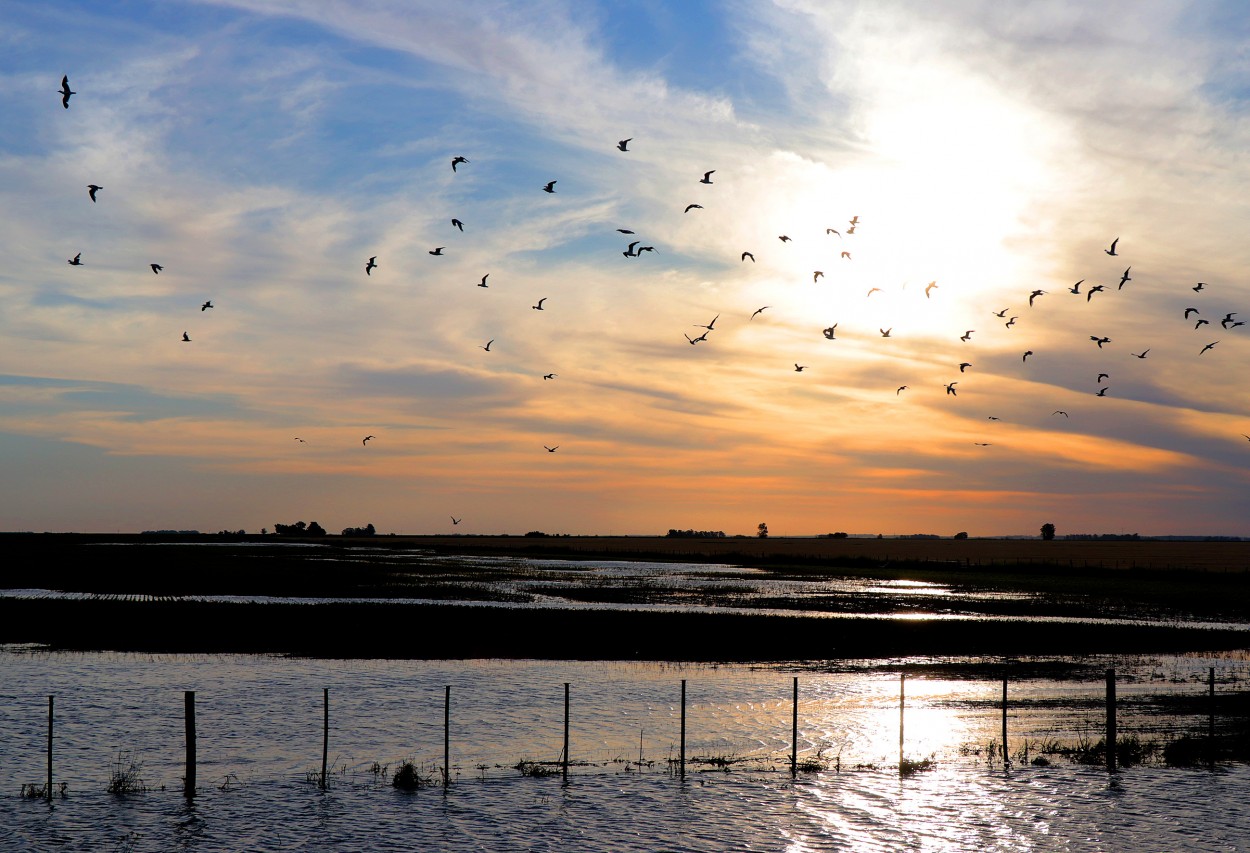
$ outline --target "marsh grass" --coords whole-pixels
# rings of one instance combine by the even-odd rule
[[[143,793],[147,793],[150,789],[142,777],[142,764],[130,751],[124,751],[119,753],[110,775],[110,779],[107,789],[108,793],[121,796]]]
[[[424,769],[410,760],[404,760],[391,777],[391,785],[398,790],[413,791],[423,788],[436,786],[436,778],[434,769]]]

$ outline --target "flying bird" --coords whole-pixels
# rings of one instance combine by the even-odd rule
[[[956,390],[954,386],[958,384],[956,380],[955,382],[948,383],[944,386],[948,395],[957,396]]]
[[[1091,300],[1094,293],[1099,292],[1105,290],[1105,286],[1100,284],[1092,287],[1087,291],[1087,303]]]
[[[553,453],[556,451],[559,446],[559,445],[551,447],[544,445],[544,447],[548,452]]]
[[[1029,304],[1031,308],[1035,298],[1046,293],[1045,290],[1037,289],[1032,291],[1029,297]]]
[[[815,282],[820,278],[824,276],[823,271],[817,270],[813,272],[813,282]]]
[[[620,233],[625,234],[631,235],[635,233],[633,230],[627,229],[619,228],[615,230]]]
[[[784,235],[779,235],[778,239],[783,242],[790,242],[791,240],[790,236]]]
[[[201,311],[203,311],[214,307],[211,301],[205,301],[201,306]]]
[[[553,180],[544,185],[543,190],[548,193],[555,193],[554,186],[557,181]]]
[[[1211,342],[1204,346],[1200,352],[1200,355],[1213,348],[1219,341]]]
[[[463,519],[458,519],[454,516],[450,516],[453,525],[458,525],[461,521]]]
[[[754,254],[748,251],[744,251],[741,256],[741,260],[744,261],[748,258],[753,262],[755,262]]]
[[[444,247],[438,247],[432,250],[429,250],[429,254],[437,256],[442,256]]]
[[[964,362],[959,364],[960,373],[964,373],[966,368],[972,366],[972,363]]]
[[[754,311],[749,320],[753,320],[755,316],[759,314],[763,311],[770,306],[764,306]]]
[[[299,437],[294,437],[294,441],[295,440],[301,443],[305,443],[307,442],[303,439]]]
[[[1085,281],[1082,279],[1074,284],[1069,290],[1071,293],[1079,295],[1080,293],[1080,285]]]
[[[1119,239],[1118,237],[1113,240],[1108,249],[1104,249],[1104,252],[1109,255],[1113,256],[1117,255],[1116,248]]]
[[[457,165],[461,163],[467,163],[469,162],[465,157],[461,156],[454,156],[451,162],[451,166],[454,172],[458,171],[457,170]]]
[[[1198,308],[1189,307],[1185,309],[1184,315],[1184,319],[1189,319],[1191,313],[1200,313]]]
[[[1008,321],[1005,325],[1005,327],[1009,328],[1013,326],[1018,318],[1013,316]]]
[[[717,314],[710,323],[705,325],[699,324],[691,324],[697,327],[703,328],[707,330],[713,330],[714,325],[716,321],[719,317],[719,314]]]
[[[879,329],[882,336],[886,338],[890,337],[890,334],[892,330],[892,326],[888,329]]]
[[[627,250],[622,253],[625,257],[637,257],[638,253],[635,251],[634,247],[638,245],[641,242],[637,240],[629,243]]]
[[[1195,292],[1199,292],[1205,288],[1205,283],[1199,282],[1192,288]]]
[[[802,372],[808,366],[804,365],[799,365],[798,363],[794,363],[794,368],[796,372]]]
[[[996,421],[1000,420],[1000,418],[995,416],[987,416],[987,419]]]
[[[451,224],[463,233],[464,228],[463,226],[463,222],[457,218],[451,219]]]
[[[838,324],[836,323],[829,327],[823,329],[822,332],[825,338],[829,340],[835,340],[835,335],[836,329]]]
[[[1104,379],[1109,378],[1109,374],[1105,373],[1098,373],[1096,382],[1101,383]]]
[[[1131,280],[1129,273],[1131,266],[1125,270],[1120,279],[1119,284],[1117,290],[1122,289],[1123,285],[1127,282]]]
[[[683,212],[688,213],[692,209],[703,209],[703,205],[692,203],[686,206]]]
[[[154,274],[159,274],[163,270],[163,266],[159,264],[155,263],[151,263],[150,266]]]
[[[974,442],[974,445],[983,447],[990,446],[991,446],[990,443],[976,442]]]
[[[556,378],[557,374],[553,373],[543,374],[543,380],[547,380]]]
[[[63,107],[68,109],[69,105],[69,100],[72,95],[77,93],[70,89],[67,74],[62,78],[60,93],[62,96]]]
[[[1022,361],[1026,361],[1029,356],[1033,354],[1033,350],[1028,350],[1023,354]]]
[[[1003,309],[997,312],[992,312],[996,317],[1003,318],[1006,316],[1008,309]]]
[[[873,292],[877,292],[882,290],[878,287],[872,287],[867,293],[866,295],[870,297]]]
[[[1232,318],[1234,317],[1237,312],[1230,312],[1220,321],[1222,327],[1226,329],[1228,328],[1230,324],[1234,322]]]
[[[1209,324],[1210,321],[1204,319],[1200,319],[1196,321],[1194,329],[1198,329],[1201,325]]]
[[[617,146],[618,150],[622,151],[626,151],[629,149],[627,147],[629,142],[632,141],[632,138],[629,138],[618,141]]]
[[[88,187],[90,197],[93,202],[97,202],[96,193],[103,188],[102,186],[93,184],[89,184]]]
[[[849,251],[842,251],[839,256],[844,259],[851,259],[851,255]]]
[[[530,307],[535,310],[544,310],[543,304],[548,297],[543,297],[538,300],[537,304]]]
[[[641,246],[637,249],[637,253],[648,252],[655,252],[655,246]]]
[[[1140,353],[1141,354],[1135,353],[1131,354],[1140,359],[1144,359],[1147,357],[1147,353],[1150,351],[1149,348]]]
[[[691,345],[694,345],[701,341],[707,341],[707,333],[706,331],[695,338],[691,338],[690,336],[683,333],[687,340]]]
[[[66,260],[69,265],[82,265],[81,259],[81,251],[75,255],[73,259]]]
[[[910,386],[904,385],[900,386],[896,389],[896,397],[900,394],[902,390],[906,390]]]
[[[478,346],[488,352],[490,351],[490,348],[494,341],[492,338],[485,346],[480,345]]]
[[[925,288],[925,292],[926,298],[929,298],[930,293],[931,289],[937,288],[938,286],[935,281],[931,281]]]
[[[1111,338],[1107,337],[1090,336],[1090,340],[1096,342],[1099,348],[1101,349],[1104,343],[1111,342]]]
[[[856,229],[856,225],[850,225],[852,226],[848,227],[846,233],[849,234],[854,234]]]
[[[699,182],[707,184],[711,184],[713,183],[710,177],[716,170],[711,170],[704,173],[703,177],[701,178]]]
[[[183,343],[184,342],[190,342],[191,340],[189,337],[188,333],[184,331],[182,338]]]
[[[1057,410],[1051,414],[1053,415],[1062,415],[1065,417],[1069,417],[1068,412],[1061,410]]]
[[[371,275],[371,270],[377,267],[376,260],[376,256],[371,256],[368,260],[365,266],[365,270],[367,275]]]
[[[1107,387],[1102,387],[1096,394],[1096,396],[1105,397],[1107,392],[1110,389]]]
[[[367,443],[375,437],[374,435],[366,435],[362,440],[362,446],[367,445]]]
[[[489,276],[489,273],[483,275],[480,281],[477,286],[484,288],[488,287],[486,280]]]
[[[858,215],[854,215],[849,221],[849,223],[852,227],[858,224]]]
[[[966,341],[970,340],[971,336],[975,330],[968,330],[959,338],[963,341],[967,342]]]
[[[827,228],[826,233],[829,234],[837,234],[840,238],[842,235],[837,229]]]

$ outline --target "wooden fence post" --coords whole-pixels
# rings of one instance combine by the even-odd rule
[[[1115,669],[1107,669],[1106,674],[1106,764],[1108,772],[1116,771],[1117,758],[1116,751],[1117,732],[1116,727],[1116,700]]]
[[[47,756],[45,798],[50,801],[52,797],[53,759],[54,715],[54,696],[48,695],[47,730]]]
[[[195,691],[184,691],[185,761],[185,771],[184,794],[186,798],[190,799],[194,798],[196,789],[196,733],[195,708]]]
[[[567,783],[569,760],[569,726],[570,684],[567,682],[564,683],[565,692],[564,703],[564,742],[563,751],[564,755],[562,779]]]
[[[1004,768],[1009,769],[1011,764],[1008,746],[1008,722],[1007,717],[1008,695],[1008,679],[1004,677],[1002,683],[1002,740]]]
[[[449,731],[450,709],[450,697],[451,685],[446,685],[445,690],[444,717],[444,763],[443,772],[444,790],[449,786]]]
[[[792,742],[791,769],[792,777],[797,775],[797,751],[798,729],[798,678],[796,675],[793,679],[792,725]]]
[[[681,679],[680,730],[679,771],[683,780],[685,776],[686,730],[686,679]]]
[[[905,674],[901,672],[900,677],[899,718],[899,767],[901,773],[904,767],[904,719],[905,697]]]
[[[1213,768],[1216,758],[1215,724],[1215,682],[1214,667],[1210,667],[1208,680],[1209,694],[1208,746],[1208,764]]]

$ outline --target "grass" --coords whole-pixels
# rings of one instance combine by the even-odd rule
[[[111,794],[123,796],[148,792],[150,789],[142,778],[142,764],[129,752],[120,752],[111,773],[107,791]]]

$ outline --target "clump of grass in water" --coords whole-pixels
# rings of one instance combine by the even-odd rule
[[[409,791],[432,786],[436,783],[432,772],[423,774],[414,762],[405,760],[400,765],[393,775],[391,782],[392,786],[398,789]]]
[[[901,760],[899,767],[899,772],[901,776],[911,775],[918,772],[928,771],[936,768],[936,763],[931,757],[918,760],[905,758]]]
[[[522,776],[539,778],[557,775],[561,774],[561,766],[559,762],[539,762],[522,760],[514,767],[520,772]]]
[[[20,797],[24,799],[42,799],[47,798],[48,794],[46,785],[23,783],[21,787]],[[62,782],[53,785],[53,795],[63,799],[67,798],[68,783]]]
[[[142,765],[130,752],[120,752],[111,774],[109,784],[107,788],[108,793],[122,796],[139,793],[145,793],[150,790],[141,776]]]

